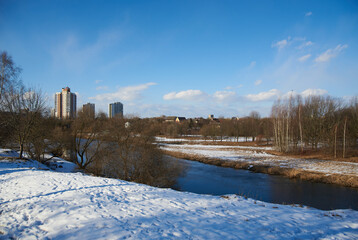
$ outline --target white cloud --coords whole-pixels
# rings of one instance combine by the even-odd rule
[[[304,62],[310,58],[311,56],[311,54],[308,54],[303,56],[297,59],[299,60],[297,61]]]
[[[220,101],[226,101],[232,99],[236,96],[236,93],[233,91],[216,91],[213,95],[214,99]]]
[[[296,48],[298,49],[302,49],[313,45],[313,42],[311,41],[304,41],[301,45]]]
[[[96,80],[95,83],[98,84],[104,81],[102,80]]]
[[[308,12],[304,15],[307,16],[311,16],[312,14],[311,10],[310,12]]]
[[[280,41],[275,42],[277,43],[272,44],[271,48],[272,47],[277,47],[278,49],[282,49],[286,46],[288,45],[288,40],[284,39]]]
[[[290,91],[285,94],[281,96],[280,97],[280,98],[285,99],[289,99],[290,97],[294,97],[299,95],[299,93],[296,93],[298,92],[291,90],[293,91]]]
[[[270,46],[273,48],[277,48],[280,50],[291,45],[294,45],[296,49],[304,49],[304,48],[312,46],[314,43],[311,41],[306,41],[306,37],[294,37],[292,38],[289,36],[285,39],[275,42]]]
[[[328,91],[323,89],[307,89],[302,92],[301,93],[302,97],[306,97],[314,95],[316,96],[319,95],[324,95],[328,93]]]
[[[250,94],[246,95],[246,99],[252,101],[256,102],[257,101],[263,101],[272,100],[278,97],[280,94],[279,90],[275,89],[272,89],[266,92],[262,92],[257,94]]]
[[[152,82],[148,83],[139,85],[122,87],[117,89],[118,90],[112,93],[108,93],[96,95],[95,97],[91,97],[88,99],[91,99],[99,101],[120,101],[118,100],[125,101],[130,101],[135,100],[141,97],[141,92],[145,90],[151,86],[156,85],[157,84]]]
[[[257,82],[256,80],[254,84],[257,86],[261,84],[262,82],[262,80],[257,80]]]
[[[188,90],[184,91],[176,92],[171,92],[167,94],[166,93],[163,97],[164,100],[172,100],[176,99],[189,100],[202,100],[206,95],[205,93],[200,90]]]
[[[347,44],[343,45],[339,44],[336,48],[327,50],[316,58],[315,61],[318,62],[326,62],[333,58],[337,57],[344,49],[348,47],[348,45]]]

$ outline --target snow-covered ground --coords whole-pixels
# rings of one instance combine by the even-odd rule
[[[193,155],[232,161],[246,162],[250,164],[272,166],[277,166],[295,169],[300,169],[308,171],[317,172],[328,174],[337,174],[358,176],[358,163],[346,162],[341,162],[324,160],[302,159],[295,159],[277,156],[266,153],[264,150],[268,150],[271,148],[257,147],[235,146],[200,145],[202,144],[161,144],[160,148],[166,151],[177,152]]]
[[[200,135],[187,135],[182,137],[187,137],[185,138],[178,138],[158,137],[157,135],[156,140],[158,142],[213,142],[213,141],[212,139],[206,139]],[[251,142],[252,138],[239,137],[239,139],[238,139],[235,137],[230,137],[226,136],[221,139],[218,136],[214,141],[214,142],[247,142],[245,141]]]
[[[44,156],[51,160],[46,161],[46,166],[41,164],[41,168],[51,170],[49,169],[55,170],[58,172],[74,172],[78,171],[77,166],[76,164],[62,159],[57,157],[52,157],[54,158],[50,159],[52,155],[47,154]],[[0,159],[3,158],[17,158],[19,157],[19,153],[17,151],[9,149],[1,149],[0,147]],[[26,153],[22,154],[26,157],[29,157]],[[30,163],[33,164],[37,164],[36,160],[35,162]]]
[[[5,160],[0,160],[0,239],[321,239],[358,239],[358,211],[344,210],[324,211],[316,209],[266,203],[233,195],[222,197],[179,192],[168,189],[161,189],[114,179],[89,176],[79,173],[55,172],[34,161]]]

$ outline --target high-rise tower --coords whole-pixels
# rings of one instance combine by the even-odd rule
[[[86,103],[88,104],[84,104],[82,108],[82,110],[88,117],[95,118],[95,104],[93,103]]]
[[[54,113],[55,117],[62,119],[67,118],[75,118],[76,114],[76,105],[77,103],[76,94],[70,92],[70,87],[65,87],[67,88],[62,88],[62,91],[55,94],[55,109]]]
[[[109,118],[118,117],[123,117],[123,104],[119,102],[117,102],[109,104]]]

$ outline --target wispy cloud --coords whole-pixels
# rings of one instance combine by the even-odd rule
[[[177,92],[171,92],[167,94],[166,93],[163,97],[164,100],[173,100],[177,99],[184,100],[202,100],[206,95],[205,93],[200,90],[193,90],[191,89],[189,90]]]
[[[88,99],[91,99],[99,101],[131,101],[136,100],[140,98],[143,91],[147,89],[151,86],[155,85],[157,84],[153,82],[149,82],[149,83],[139,85],[122,87],[117,89],[115,92],[96,95],[95,97],[91,97]]]
[[[304,62],[310,58],[311,56],[311,54],[308,54],[303,56],[297,59],[299,60],[297,61]]]
[[[285,39],[275,42],[271,45],[272,48],[276,48],[279,50],[286,48],[291,45],[295,47],[297,49],[303,49],[312,46],[314,43],[312,41],[308,41],[307,42],[306,37],[293,37],[288,36],[287,39]]]
[[[286,38],[288,39],[284,39],[276,42],[271,45],[272,49],[273,48],[275,47],[279,49],[279,50],[284,48],[285,47],[289,44],[290,37]]]
[[[313,42],[311,41],[306,41],[304,40],[302,44],[297,47],[297,49],[303,49],[307,47],[309,47],[313,45]]]
[[[102,80],[96,80],[95,83],[98,84],[104,81]]]
[[[311,16],[313,14],[310,10],[310,12],[308,12],[304,15],[307,16]]]
[[[262,80],[258,80],[256,81],[255,81],[254,85],[255,83],[255,87],[256,86],[260,85],[262,82]]]
[[[264,101],[273,100],[277,98],[280,94],[280,91],[276,89],[272,89],[266,92],[261,92],[257,94],[249,94],[245,96],[247,100],[256,102],[259,101]]]
[[[184,91],[176,92],[171,92],[163,96],[164,101],[165,100],[175,100],[196,101],[201,101],[205,100],[207,102],[220,102],[222,103],[235,100],[237,96],[235,91],[230,91],[226,90],[222,91],[217,91],[213,94],[209,94],[203,91],[199,90],[190,90],[192,89]]]
[[[317,62],[327,62],[329,61],[333,58],[337,57],[342,51],[348,47],[348,45],[347,44],[343,45],[339,44],[336,48],[327,50],[323,53],[318,56],[315,60]]]

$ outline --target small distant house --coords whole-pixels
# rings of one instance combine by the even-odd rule
[[[175,122],[177,117],[175,116],[169,116],[165,118],[165,122]]]
[[[175,122],[179,123],[184,121],[187,119],[184,117],[176,117]]]

